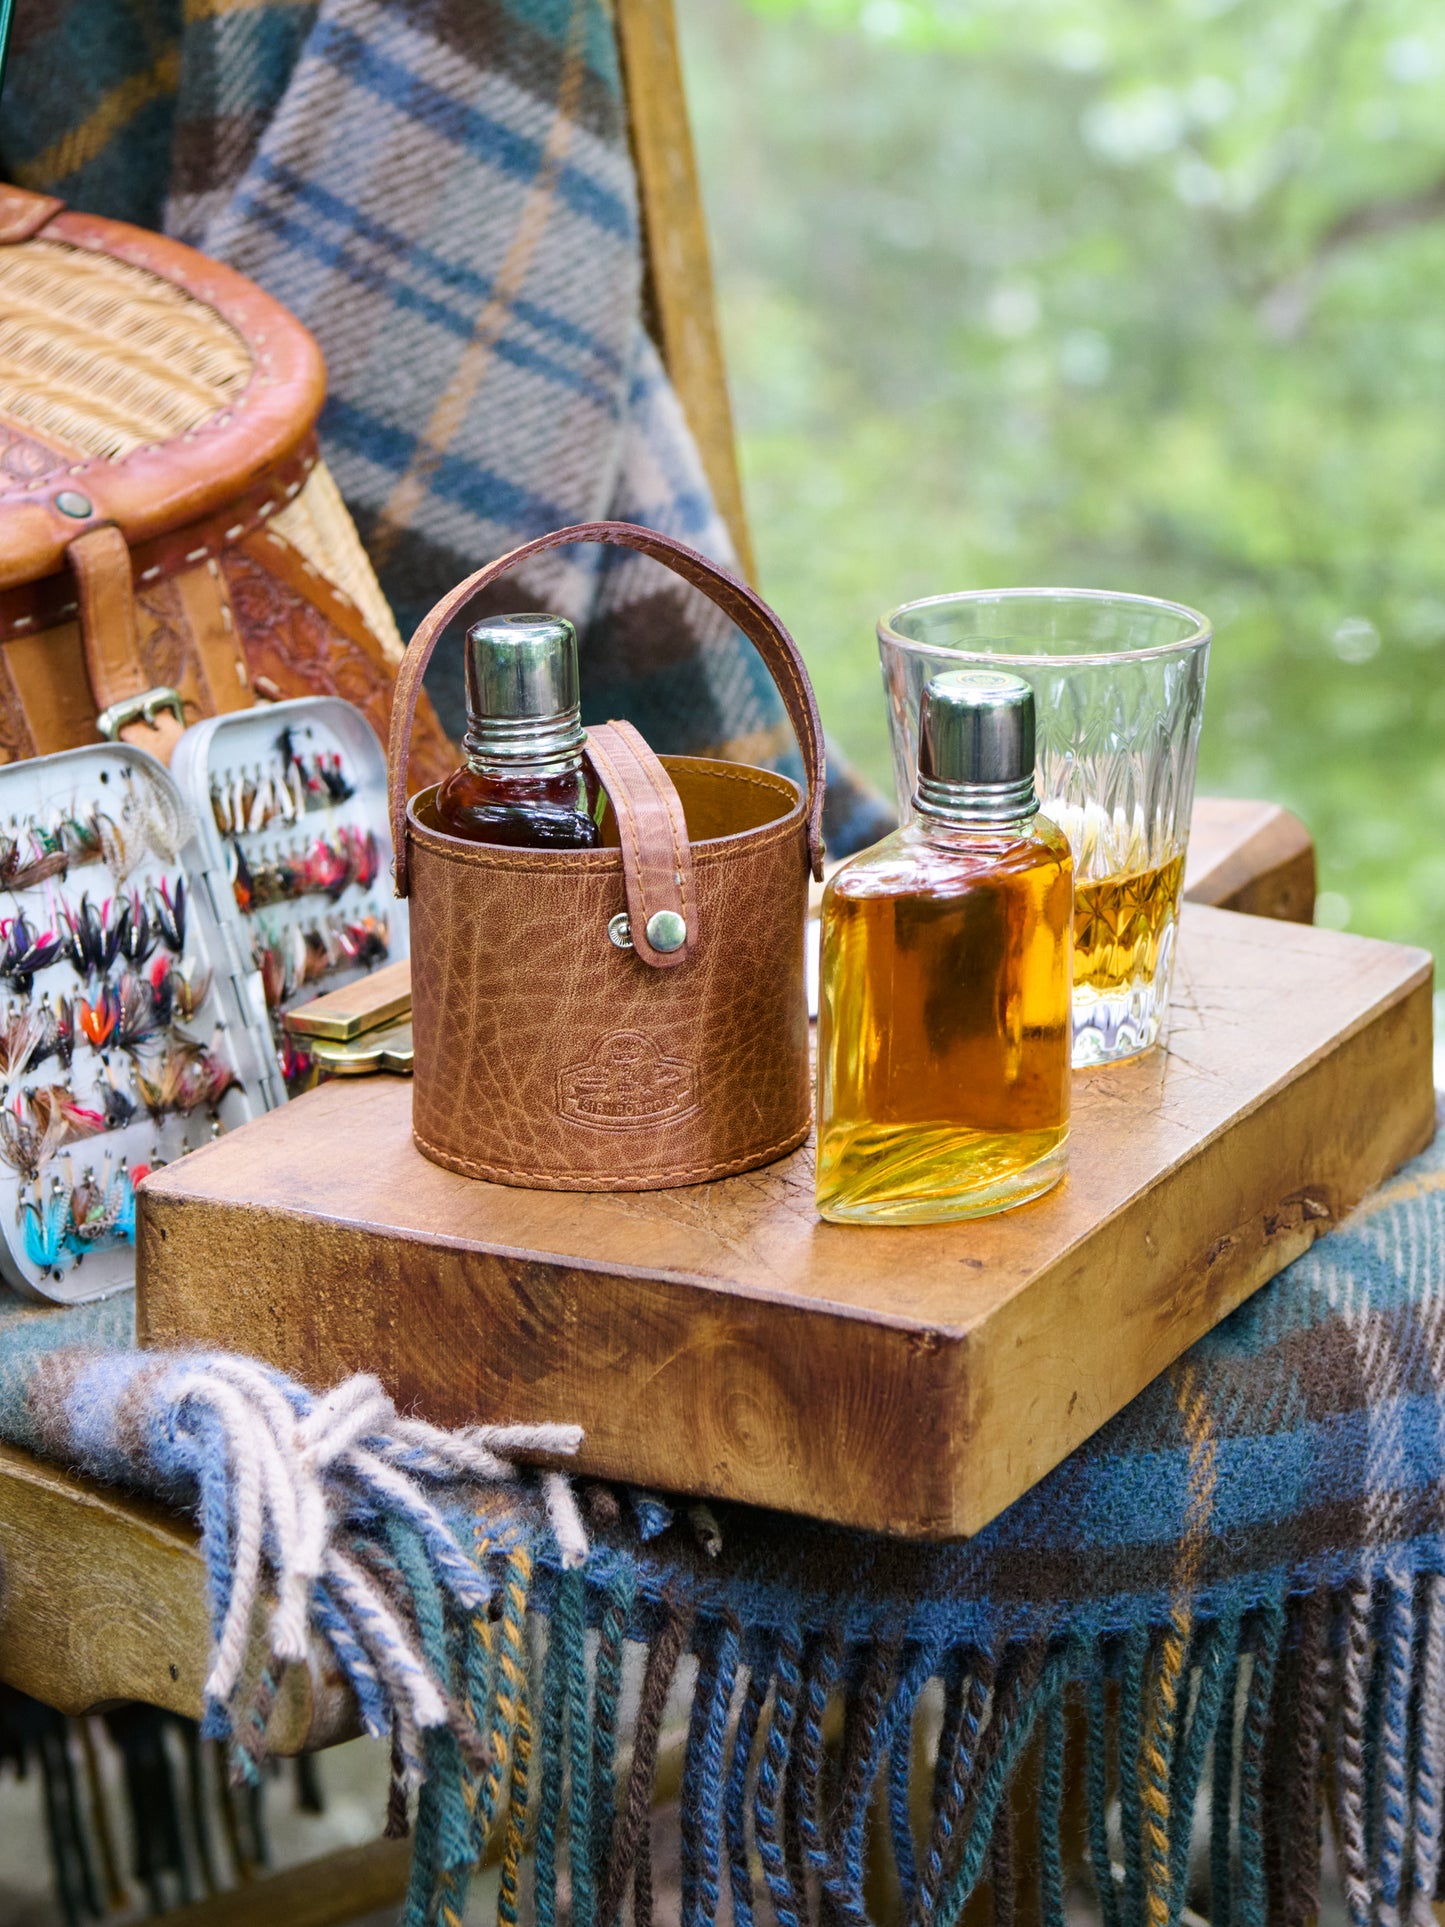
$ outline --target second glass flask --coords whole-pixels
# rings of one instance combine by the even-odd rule
[[[835,873],[823,901],[818,1054],[817,1205],[832,1221],[895,1224],[935,1222],[990,1214],[1035,1198],[1056,1184],[1066,1167],[1070,1093],[1072,862],[1067,838],[1038,811],[1034,782],[1034,718],[1032,689],[1012,674],[963,671],[935,677],[922,693],[915,819]]]

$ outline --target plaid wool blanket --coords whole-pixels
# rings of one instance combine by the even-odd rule
[[[317,335],[330,369],[322,445],[406,636],[445,590],[488,560],[552,528],[605,517],[650,525],[731,564],[732,552],[681,411],[642,319],[640,226],[616,47],[603,0],[18,0],[0,140],[6,176],[92,211],[160,228],[243,271],[288,306]],[[571,615],[582,633],[585,716],[631,719],[658,748],[799,768],[781,704],[754,651],[720,612],[653,563],[628,552],[577,549],[535,560],[494,592],[494,607],[543,606]],[[825,830],[835,855],[864,846],[892,824],[887,808],[834,757]],[[428,686],[452,735],[464,727],[460,649],[439,651]]]
[[[990,1885],[1000,1920],[1027,1875],[1052,1927],[1064,1927],[1069,1881],[1087,1880],[1107,1927],[1168,1927],[1189,1903],[1220,1927],[1304,1926],[1318,1915],[1326,1816],[1352,1927],[1433,1926],[1445,1787],[1445,1137],[1204,1340],[1072,1457],[968,1544],[914,1546],[772,1515],[584,1485],[579,1516],[563,1480],[506,1473],[507,1434],[439,1434],[398,1416],[372,1381],[356,1380],[323,1401],[244,1361],[134,1353],[126,1300],[91,1308],[0,1312],[0,1434],[195,1510],[208,1554],[216,1635],[209,1720],[252,1774],[260,1754],[258,1708],[299,1636],[298,1599],[352,1683],[365,1723],[394,1739],[393,1822],[415,1806],[416,1848],[407,1926],[460,1921],[471,1870],[490,1837],[503,1853],[499,1927],[530,1906],[542,1926],[612,1927],[630,1894],[635,1927],[651,1922],[651,1804],[666,1707],[688,1718],[681,1801],[683,1927],[752,1923],[764,1905],[783,1927],[863,1927],[887,1893],[915,1927],[955,1927],[971,1895]],[[263,1565],[275,1606],[272,1670],[238,1669],[238,1589],[253,1612]],[[1084,1864],[1070,1868],[1066,1807],[1086,1817]]]

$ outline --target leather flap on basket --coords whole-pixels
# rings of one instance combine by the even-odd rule
[[[654,968],[667,968],[684,962],[694,949],[699,935],[691,850],[682,802],[666,769],[637,730],[626,722],[615,721],[589,729],[587,754],[617,816],[632,947],[643,961]]]
[[[64,203],[59,197],[38,193],[5,183],[0,183],[0,245],[19,242],[30,238],[64,208]]]

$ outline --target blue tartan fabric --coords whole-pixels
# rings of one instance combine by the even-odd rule
[[[91,210],[159,227],[242,270],[285,303],[318,336],[330,369],[322,444],[405,634],[457,579],[528,538],[567,524],[606,517],[651,525],[730,563],[733,558],[688,429],[643,322],[639,218],[614,37],[604,0],[318,0],[184,6],[182,0],[20,0],[0,155],[10,176]],[[754,650],[712,605],[642,556],[588,548],[538,558],[493,592],[492,607],[556,607],[580,625],[586,718],[628,717],[659,747],[799,768],[781,705]],[[834,758],[825,833],[837,855],[874,840],[891,822],[886,806]],[[444,725],[459,735],[464,719],[459,649],[442,649],[428,681]]]

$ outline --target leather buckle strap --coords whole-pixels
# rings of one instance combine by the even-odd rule
[[[83,646],[92,695],[99,713],[98,726],[109,741],[119,737],[168,763],[185,725],[181,698],[175,689],[149,684],[141,653],[130,551],[122,531],[112,523],[90,528],[69,543],[66,554],[76,579]]]
[[[618,820],[627,909],[625,933],[614,917],[608,932],[619,948],[631,947],[646,964],[662,970],[685,962],[700,936],[691,849],[682,802],[665,768],[638,731],[630,723],[614,721],[588,730],[586,751]]]
[[[184,727],[183,700],[178,691],[169,686],[156,686],[135,696],[119,700],[98,713],[96,723],[101,736],[113,742],[128,726],[141,721],[153,725],[161,712],[169,710]]]

